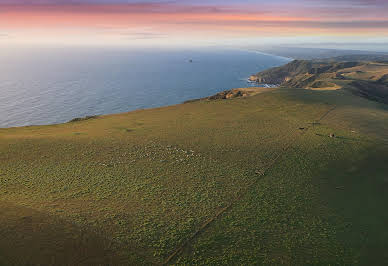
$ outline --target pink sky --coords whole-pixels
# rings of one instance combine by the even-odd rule
[[[0,0],[0,34],[2,42],[92,42],[101,42],[121,44],[144,43],[182,43],[188,42],[195,43],[222,43],[226,41],[248,42],[263,38],[271,39],[282,38],[304,39],[311,38],[337,40],[355,39],[359,38],[368,39],[386,39],[388,35],[388,15],[386,11],[388,7],[383,1],[375,0],[336,1],[330,0],[310,2],[301,0],[287,1],[282,0],[266,1],[232,1],[226,5],[216,1],[200,4],[194,4],[190,1],[174,2],[151,2],[121,3],[109,4],[90,1],[83,1],[67,4],[72,1],[26,1],[16,2]]]

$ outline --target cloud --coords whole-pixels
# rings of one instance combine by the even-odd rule
[[[118,34],[122,36],[123,36],[127,39],[132,40],[142,40],[157,39],[168,38],[168,35],[166,34],[157,33],[149,32],[122,32]]]
[[[0,33],[0,39],[7,39],[11,38],[11,35],[7,33]]]
[[[318,35],[322,33],[365,34],[374,33],[388,35],[388,14],[382,6],[386,6],[388,0],[273,0],[269,1],[259,0],[249,0],[243,1],[231,0],[227,1],[215,0],[182,0],[168,1],[158,0],[154,1],[128,0],[82,0],[0,0],[1,10],[0,28],[7,30],[17,30],[32,31],[36,29],[57,32],[61,29],[68,32],[75,31],[96,32],[100,31],[107,35],[129,40],[165,39],[171,37],[184,38],[196,35],[202,38],[224,36],[233,37],[252,34],[270,34],[275,35],[286,34],[290,35],[305,34]]]
[[[332,5],[336,3],[339,4],[339,3],[344,4],[348,4],[349,6],[353,5],[372,6],[379,7],[384,6],[388,4],[386,0],[323,0],[323,2],[328,3],[329,3]]]
[[[72,4],[80,4],[85,3],[85,1],[67,0],[0,0],[0,5],[53,5]]]
[[[54,0],[56,1],[42,0],[29,1],[21,0],[0,0],[1,12],[16,12],[20,11],[27,12],[56,12],[79,13],[87,13],[91,14],[96,13],[119,14],[127,13],[128,14],[134,13],[139,14],[153,14],[157,13],[170,14],[182,13],[189,14],[194,14],[198,13],[205,14],[215,14],[226,13],[247,12],[243,9],[235,6],[221,5],[214,5],[208,4],[198,5],[186,4],[182,2],[172,1],[162,2],[164,1],[156,1],[148,2],[144,1],[130,2],[121,2],[113,1],[109,2],[103,1],[94,2],[89,1],[65,0]]]

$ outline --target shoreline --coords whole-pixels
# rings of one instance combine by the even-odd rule
[[[294,60],[296,60],[296,59],[291,57],[283,56],[276,54],[264,52],[257,50],[249,50],[252,52],[264,55],[276,57],[280,59],[286,59],[290,61],[290,62]]]
[[[89,115],[82,117],[75,117],[69,120],[64,122],[36,125],[31,125],[8,127],[0,127],[0,131],[24,128],[45,127],[62,125],[67,124],[75,124],[81,122],[93,120],[109,116],[128,114],[134,112],[144,111],[151,110],[155,110],[163,108],[167,108],[196,102],[201,101],[205,101],[228,100],[238,98],[250,97],[262,93],[272,91],[279,88],[275,86],[271,87],[256,87],[252,87],[242,88],[235,88],[233,89],[220,91],[215,94],[200,98],[192,99],[187,100],[176,104],[166,105],[156,107],[144,108],[137,109],[124,112],[114,113]],[[226,96],[229,93],[237,94],[237,96],[233,97],[218,98],[219,95],[223,94],[224,92]],[[243,91],[247,91],[247,95],[238,95],[238,93]],[[257,91],[261,89],[263,91]]]
[[[88,117],[100,117],[108,115],[112,115],[132,112],[135,111],[153,109],[171,106],[182,104],[208,98],[216,95],[225,91],[225,88],[221,88],[214,93],[200,98],[192,98],[185,100],[184,99],[179,102],[170,104],[143,108],[138,108],[126,111],[121,112],[103,113],[94,113],[86,114],[83,116],[76,116],[72,117],[65,121],[46,123],[45,122],[34,124],[35,123],[30,124],[11,126],[0,126],[0,130],[9,129],[20,128],[33,127],[48,126],[65,124],[75,120],[88,120]],[[256,51],[248,49],[240,49],[236,48],[230,50],[240,51],[257,54],[273,57],[277,59],[288,60],[280,65],[281,66],[288,63],[292,59],[284,57],[260,52],[261,51]],[[259,84],[254,82],[250,82],[249,77],[240,79],[247,83],[245,88],[261,87],[263,85],[262,88],[270,88],[273,86],[266,86],[263,84]],[[227,89],[229,91],[237,89],[237,88],[233,88]],[[272,68],[270,67],[267,68],[260,71],[260,72]]]
[[[201,98],[193,98],[181,101],[181,102],[163,105],[158,105],[151,107],[142,108],[134,109],[128,111],[97,114],[99,113],[92,114],[88,114],[83,117],[81,116],[76,116],[65,121],[49,123],[20,125],[12,126],[7,126],[1,127],[0,125],[0,130],[3,129],[26,127],[47,126],[52,125],[58,125],[70,122],[70,121],[80,119],[84,119],[89,116],[96,116],[101,117],[101,116],[118,114],[131,112],[141,110],[153,109],[158,108],[177,105],[180,104],[199,100],[208,98],[223,92],[225,91],[225,89],[221,89],[212,95],[208,95]],[[265,52],[259,50],[246,48],[229,48],[230,50],[241,51],[273,57],[279,59],[287,61],[279,66],[282,66],[294,60],[298,60],[296,58],[279,55],[275,53],[271,53]],[[263,88],[270,87],[268,88],[274,87],[278,87],[273,84],[261,84],[254,81],[250,81],[248,77],[243,79],[247,84],[251,84],[254,86],[248,86],[245,88],[250,88],[254,87],[263,86]],[[269,70],[271,68],[268,68],[261,71]],[[226,89],[229,90],[233,90],[236,88]],[[311,47],[306,49],[312,49]],[[337,48],[332,50],[338,50]]]

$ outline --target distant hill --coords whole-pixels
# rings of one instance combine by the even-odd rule
[[[329,61],[362,61],[369,62],[367,61],[382,62],[388,62],[388,55],[384,54],[356,54],[351,55],[346,55],[330,58],[326,60]]]
[[[344,61],[360,60],[361,57],[365,61],[375,61],[379,57],[385,57],[385,60],[388,56],[387,53],[370,51],[360,50],[329,49],[319,48],[297,47],[284,47],[278,46],[280,47],[261,48],[256,50],[262,52],[267,53],[290,58],[297,60],[310,60],[319,59],[338,58],[338,61]]]
[[[359,56],[354,55],[352,56],[346,56],[331,58],[327,60],[295,60],[286,65],[270,69],[259,73],[250,77],[251,81],[261,83],[278,84],[282,87],[311,89],[316,90],[323,90],[344,89],[350,91],[355,94],[379,102],[388,103],[388,63],[383,62],[384,57],[370,56],[365,55]],[[376,59],[376,61],[363,61],[367,59]]]

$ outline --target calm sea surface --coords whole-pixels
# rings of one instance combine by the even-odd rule
[[[137,109],[156,107],[180,103],[186,100],[208,96],[227,89],[249,86],[247,79],[250,75],[265,69],[287,63],[289,59],[252,52],[237,50],[167,50],[107,49],[88,49],[84,48],[68,49],[35,49],[21,50],[13,49],[0,51],[0,127],[49,124],[65,122],[75,117],[124,112]]]

